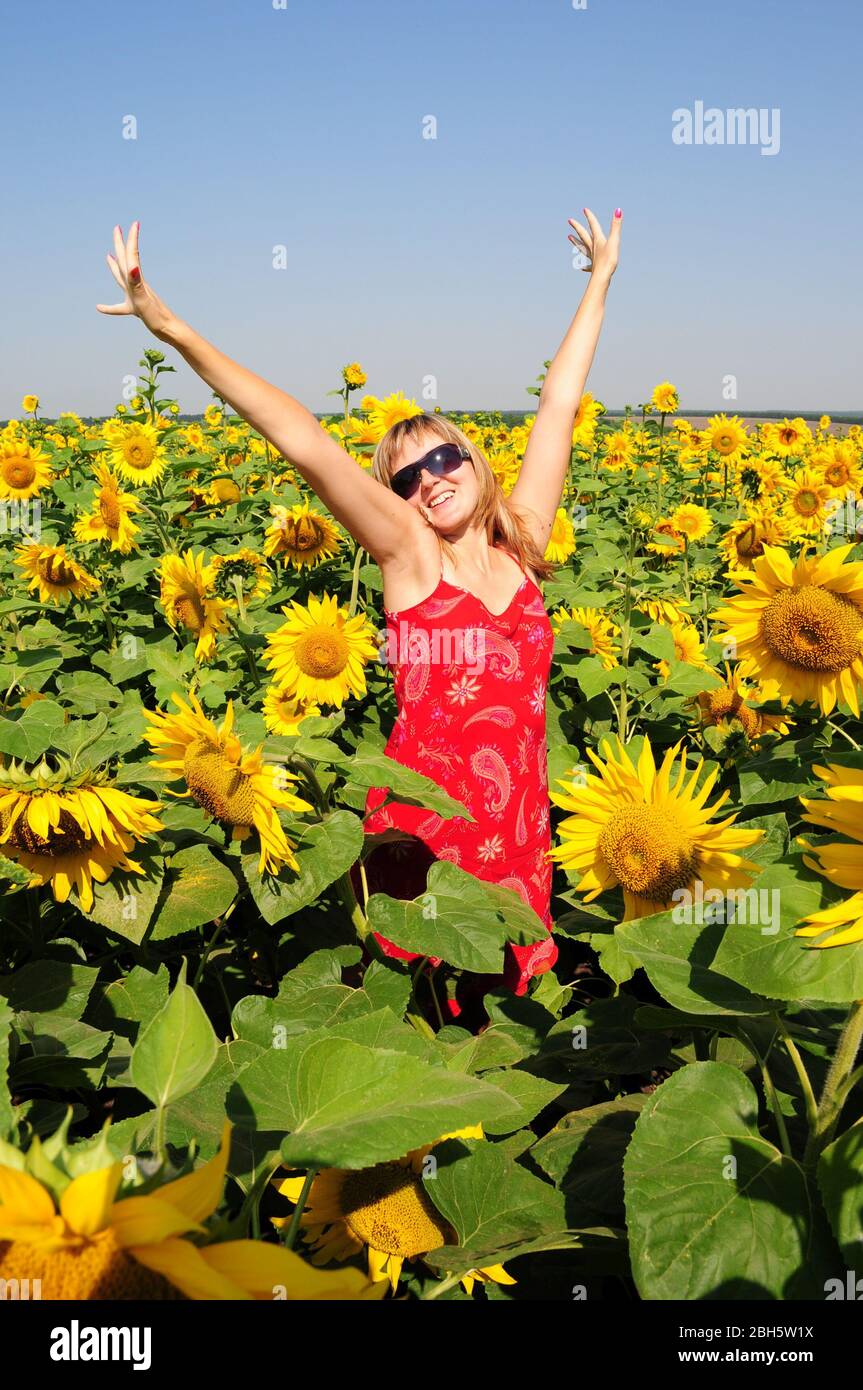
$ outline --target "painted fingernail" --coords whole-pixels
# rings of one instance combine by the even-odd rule
[[[618,208],[615,211],[614,215],[617,219],[618,218],[622,217],[622,209]]]
[[[140,279],[140,269],[137,267],[132,267],[129,273],[132,280],[137,283]]]

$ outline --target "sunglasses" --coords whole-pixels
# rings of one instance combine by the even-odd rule
[[[451,443],[442,443],[415,462],[397,471],[390,479],[390,487],[401,497],[406,500],[415,494],[420,484],[422,469],[427,469],[435,478],[447,475],[457,470],[470,456],[469,451],[462,446]]]

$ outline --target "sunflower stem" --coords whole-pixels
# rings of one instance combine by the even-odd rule
[[[355,616],[358,604],[359,584],[359,573],[363,556],[365,553],[363,547],[358,544],[354,560],[353,568],[351,593],[349,605],[349,617]]]
[[[774,1014],[773,1018],[776,1029],[785,1046],[799,1079],[804,1098],[810,1131],[814,1127],[817,1117],[817,1103],[809,1075],[798,1048],[789,1034],[779,1014]]]
[[[238,609],[241,621],[246,622],[246,608],[241,575],[235,575],[233,581],[237,602]]]
[[[831,729],[845,737],[856,751],[861,751],[860,746],[845,729],[828,719],[827,724]]]
[[[163,1105],[157,1106],[153,1143],[154,1152],[159,1161],[163,1166],[166,1160],[165,1147],[165,1109]]]
[[[299,1230],[301,1218],[306,1204],[306,1200],[318,1170],[312,1168],[308,1170],[304,1183],[284,1239],[284,1246],[288,1249],[293,1249]]]
[[[848,1093],[847,1083],[851,1077],[863,1037],[863,999],[858,999],[852,1004],[840,1037],[824,1086],[820,1100],[814,1126],[811,1130],[804,1157],[804,1165],[809,1168],[815,1168],[822,1151],[831,1140],[841,1114],[841,1110]]]
[[[760,1069],[764,1086],[765,1098],[771,1109],[778,1132],[783,1153],[788,1157],[793,1157],[784,1117],[781,1111],[777,1094],[766,1063],[773,1045],[772,1039],[764,1058],[753,1040],[745,1030],[741,1029],[739,1035],[741,1039],[749,1048],[756,1059]]]
[[[623,678],[620,689],[618,724],[618,733],[622,743],[627,743],[628,701],[627,673],[629,662],[631,639],[632,589],[632,573],[635,545],[635,533],[634,528],[630,530],[627,565],[624,590],[624,602],[621,625],[620,665],[623,671]]]
[[[229,613],[228,621],[231,628],[244,653],[255,688],[259,689],[261,685],[261,680],[257,665],[251,645],[247,641],[245,636],[241,631],[236,620]]]
[[[463,1276],[459,1274],[452,1274],[437,1282],[428,1292],[421,1295],[421,1301],[428,1301],[436,1299],[453,1288],[457,1287]]]

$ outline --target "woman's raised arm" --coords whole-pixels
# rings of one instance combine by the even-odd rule
[[[589,209],[584,209],[591,230],[570,218],[570,224],[578,235],[569,234],[569,240],[585,255],[590,279],[579,307],[545,377],[534,423],[525,452],[521,470],[510,494],[512,500],[532,512],[535,518],[535,540],[541,550],[545,550],[551,533],[571,459],[573,426],[600,335],[607,292],[618,261],[622,220],[621,210],[615,211],[609,236],[605,237],[597,219]]]
[[[114,227],[114,255],[107,258],[110,269],[125,297],[117,304],[95,306],[106,315],[137,315],[157,338],[177,349],[194,371],[292,464],[351,535],[381,564],[396,558],[410,558],[415,535],[426,529],[415,508],[372,477],[322,428],[315,416],[294,398],[226,356],[170,311],[142,276],[138,248],[139,223],[135,221],[124,244],[121,227]]]

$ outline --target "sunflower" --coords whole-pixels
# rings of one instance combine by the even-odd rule
[[[310,569],[337,555],[341,544],[340,534],[334,523],[322,513],[311,508],[307,500],[290,508],[275,505],[270,510],[274,519],[266,534],[264,552],[268,557],[281,556],[301,572],[304,566]]]
[[[764,545],[780,545],[788,539],[788,527],[780,517],[761,504],[746,504],[747,516],[731,526],[719,543],[719,549],[732,568],[751,568],[754,560],[763,554]]]
[[[582,607],[567,608],[563,606],[551,615],[551,623],[558,632],[567,620],[579,624],[587,630],[591,639],[590,654],[598,656],[604,668],[609,671],[619,664],[617,657],[619,649],[614,642],[614,637],[620,635],[621,629],[612,622],[601,609]]]
[[[369,422],[379,441],[395,423],[423,413],[422,409],[415,401],[405,398],[400,390],[381,400],[373,398],[374,402],[369,411]]]
[[[97,466],[96,473],[100,486],[94,495],[92,511],[81,516],[75,523],[74,536],[81,541],[110,540],[111,549],[127,555],[134,547],[134,538],[141,529],[131,519],[131,514],[139,511],[140,507],[133,495],[121,491],[116,477],[105,464]]]
[[[846,440],[834,440],[827,456],[819,467],[825,481],[835,494],[840,495],[851,492],[858,496],[863,488],[863,473],[859,456],[851,443]]]
[[[661,414],[674,414],[679,408],[679,394],[676,387],[666,381],[656,386],[652,393],[650,404],[651,409]]]
[[[376,633],[362,613],[350,618],[335,597],[324,593],[321,597],[310,593],[306,608],[294,601],[282,610],[288,620],[269,636],[264,659],[284,693],[305,702],[341,706],[351,693],[359,699],[366,694],[364,663],[378,655],[379,647],[375,640]]]
[[[676,891],[691,888],[695,882],[724,890],[746,885],[760,867],[735,852],[761,840],[763,830],[730,829],[736,819],[734,814],[710,825],[710,819],[731,795],[726,789],[712,806],[705,805],[720,770],[715,766],[697,793],[695,789],[705,764],[700,760],[687,781],[686,752],[679,743],[667,751],[658,771],[650,745],[646,738],[636,767],[618,736],[616,752],[607,738],[600,745],[605,763],[588,747],[587,753],[600,775],[587,774],[580,784],[557,779],[566,793],[549,792],[552,802],[573,813],[557,827],[564,842],[548,853],[566,869],[581,874],[575,889],[589,902],[610,888],[621,886],[625,904],[624,921],[670,908]],[[679,754],[676,780],[671,781]]]
[[[784,716],[764,713],[758,708],[759,700],[766,698],[764,694],[759,694],[759,687],[747,684],[736,670],[732,671],[726,663],[724,685],[697,694],[695,700],[703,727],[717,727],[726,732],[739,728],[750,742],[757,742],[765,733],[776,732],[783,736],[787,735],[793,722]]]
[[[210,595],[217,577],[213,565],[205,563],[203,550],[196,554],[190,549],[180,555],[164,554],[160,569],[161,588],[160,601],[171,627],[184,629],[196,638],[195,658],[199,661],[207,661],[214,655],[217,634],[225,631],[227,627],[225,612],[227,605],[220,599]]]
[[[158,432],[154,426],[145,422],[107,422],[104,430],[106,438],[112,447],[109,462],[112,468],[128,481],[140,485],[148,484],[160,478],[166,467],[167,457],[164,450],[160,445]]]
[[[242,497],[242,491],[232,477],[220,476],[213,479],[209,488],[204,496],[209,505],[217,508],[233,505],[240,501]]]
[[[312,1251],[312,1266],[355,1257],[366,1246],[369,1276],[374,1283],[387,1283],[396,1292],[405,1259],[411,1262],[444,1244],[457,1244],[457,1235],[431,1202],[421,1181],[424,1161],[435,1145],[429,1144],[411,1151],[400,1159],[357,1170],[330,1168],[320,1170],[313,1179],[300,1222]],[[499,1264],[463,1274],[461,1282],[470,1295],[475,1281],[514,1285],[515,1281]],[[299,1177],[273,1182],[279,1193],[295,1203],[300,1199],[306,1178]],[[435,1143],[454,1138],[484,1139],[481,1125],[476,1125],[442,1136]],[[277,1229],[285,1226],[292,1218],[270,1218]]]
[[[90,597],[99,587],[99,581],[68,555],[64,545],[50,546],[32,543],[17,548],[14,561],[29,577],[28,589],[38,591],[39,600],[44,603],[66,604],[74,597]]]
[[[811,700],[827,716],[842,699],[859,718],[860,708],[858,690],[863,683],[863,562],[844,564],[853,546],[845,544],[818,558],[801,553],[795,565],[786,551],[765,545],[764,554],[753,562],[752,572],[732,571],[730,576],[742,591],[716,613],[717,620],[727,626],[719,641],[734,641],[742,675],[776,680],[785,695],[798,703]]]
[[[190,796],[213,818],[232,828],[232,840],[246,840],[253,829],[258,832],[260,852],[259,873],[277,874],[284,863],[299,873],[299,865],[293,854],[294,844],[286,837],[278,817],[277,807],[300,813],[314,809],[308,802],[285,790],[287,783],[298,781],[296,776],[280,766],[264,763],[260,746],[252,753],[245,752],[233,732],[233,704],[229,701],[221,729],[208,719],[195,695],[190,693],[188,705],[176,693],[171,697],[180,714],[144,710],[145,717],[152,726],[143,736],[158,755],[151,765],[169,774],[168,780],[184,779],[188,791],[174,795]]]
[[[706,668],[708,664],[705,657],[703,645],[695,625],[684,617],[683,621],[670,624],[671,635],[673,640],[676,660],[700,668]],[[660,659],[654,666],[664,680],[668,679],[671,669],[669,663],[664,659]]]
[[[352,390],[359,389],[365,385],[367,381],[367,376],[360,364],[356,362],[352,362],[343,367],[342,372],[343,382]]]
[[[656,523],[652,532],[653,539],[647,542],[646,547],[647,551],[666,557],[685,552],[685,542],[683,536],[677,532],[669,518],[660,518]]]
[[[849,898],[802,919],[809,925],[797,929],[797,935],[816,938],[829,929],[834,933],[825,940],[813,942],[816,947],[832,947],[863,941],[863,788],[863,770],[833,765],[813,767],[816,774],[828,783],[827,800],[799,798],[806,810],[803,820],[847,837],[848,842],[822,843],[814,847],[801,838],[800,843],[813,857],[804,856],[804,863],[837,886],[855,890]]]
[[[798,841],[812,856],[803,855],[803,863],[841,888],[854,888],[851,897],[802,919],[808,926],[798,928],[798,937],[817,937],[829,930],[833,933],[822,941],[812,941],[816,947],[843,947],[863,940],[863,838],[863,771],[854,767],[837,767],[831,764],[813,769],[828,786],[827,802],[799,796],[807,811],[802,820],[847,837],[853,844],[840,841],[829,844],[811,845],[805,840]]]
[[[652,622],[670,626],[688,621],[688,617],[686,612],[687,604],[685,600],[645,599],[635,604],[635,610],[649,617]]]
[[[299,725],[304,717],[322,714],[319,706],[313,703],[306,704],[288,695],[276,685],[271,685],[268,689],[263,702],[263,717],[267,730],[274,735],[290,736],[299,733]]]
[[[40,403],[38,395],[28,393],[22,398],[21,407],[26,413],[34,413],[38,408]]]
[[[787,485],[787,477],[780,462],[772,458],[753,458],[747,460],[744,472],[744,478],[750,474],[756,486],[756,499],[761,503],[781,497],[785,492]]]
[[[558,507],[556,512],[544,555],[545,559],[558,564],[563,563],[573,555],[576,547],[575,532],[571,519],[564,508]]]
[[[44,759],[29,771],[14,762],[0,770],[0,846],[3,854],[15,859],[32,874],[31,887],[50,883],[55,900],[66,903],[74,887],[82,911],[89,912],[93,905],[93,882],[105,883],[114,870],[143,874],[144,870],[127,856],[135,845],[163,826],[153,814],[162,803],[136,797],[110,784],[106,774],[91,770],[74,773],[68,762],[59,758],[54,769]]]
[[[730,466],[739,463],[749,450],[749,442],[746,430],[742,419],[736,415],[729,418],[724,412],[710,418],[701,434],[702,446],[718,454],[726,464]]]
[[[702,506],[687,503],[679,506],[669,519],[674,531],[686,537],[689,542],[703,540],[709,533],[713,524],[708,511]]]
[[[5,441],[0,444],[0,499],[7,500],[15,499],[26,500],[38,494],[52,483],[51,459],[42,451],[40,446],[32,446],[23,442]]]
[[[632,461],[632,436],[623,430],[617,430],[605,435],[601,443],[601,462],[602,466],[612,472],[622,472]]]
[[[376,1298],[383,1294],[357,1270],[319,1271],[287,1248],[257,1240],[231,1240],[207,1243],[204,1222],[213,1214],[223,1195],[232,1126],[225,1122],[218,1154],[191,1173],[139,1194],[134,1185],[121,1192],[125,1163],[114,1160],[105,1140],[84,1157],[68,1151],[61,1132],[51,1138],[52,1162],[38,1141],[26,1154],[6,1144],[0,1167],[0,1280],[39,1280],[42,1299],[57,1300],[272,1300],[279,1289],[291,1300]]]
[[[831,486],[825,480],[822,474],[809,467],[804,467],[797,470],[787,484],[788,494],[782,515],[794,535],[823,535],[829,520],[829,516],[826,505],[832,494]]]
[[[342,431],[342,438],[354,458],[367,468],[371,463],[370,457],[356,454],[350,446],[367,445],[372,445],[378,442],[378,432],[369,421],[357,416],[351,416],[343,422]]]
[[[813,441],[812,434],[802,417],[796,417],[792,420],[787,419],[777,422],[769,422],[764,425],[762,435],[765,446],[772,452],[782,457],[800,456]]]
[[[240,593],[244,603],[253,598],[265,596],[272,588],[271,574],[264,560],[251,549],[241,548],[229,554],[214,556],[211,565],[214,577],[211,585],[215,595],[229,604],[236,606]]]
[[[594,441],[599,417],[604,411],[604,407],[601,402],[597,401],[589,391],[582,395],[573,423],[572,438],[572,447],[592,448]]]

